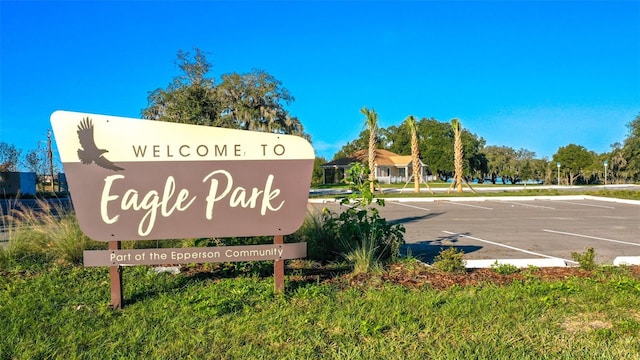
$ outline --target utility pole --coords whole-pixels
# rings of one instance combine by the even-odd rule
[[[52,134],[51,130],[48,130],[47,136],[48,140],[47,145],[47,155],[49,163],[49,171],[51,179],[51,189],[53,193],[55,193],[54,178],[53,156],[52,147]]]

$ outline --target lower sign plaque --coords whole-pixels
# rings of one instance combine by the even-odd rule
[[[263,245],[184,248],[133,249],[129,250],[98,250],[84,251],[84,265],[88,267],[105,266],[138,265],[154,265],[200,263],[232,262],[245,261],[280,260],[306,257],[307,249],[306,243],[291,243],[289,244],[275,244]]]

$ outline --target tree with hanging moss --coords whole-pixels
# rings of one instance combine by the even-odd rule
[[[166,89],[159,88],[149,94],[147,108],[143,109],[142,115],[145,119],[258,131],[298,135],[309,139],[299,119],[288,112],[286,106],[295,100],[281,82],[265,71],[255,69],[245,74],[235,73],[223,74],[221,83],[217,84],[214,78],[208,76],[213,66],[207,60],[205,52],[197,48],[194,54],[180,50],[177,55],[176,63],[183,74],[176,76]]]
[[[628,137],[624,140],[624,144],[622,148],[622,153],[626,161],[625,169],[627,170],[628,177],[633,181],[640,181],[640,114],[627,124],[629,131]]]

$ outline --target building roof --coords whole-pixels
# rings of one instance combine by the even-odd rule
[[[345,167],[350,165],[351,164],[359,161],[357,158],[353,157],[348,157],[344,158],[340,158],[322,165],[322,167]]]
[[[375,162],[377,166],[406,166],[412,163],[412,159],[410,155],[400,155],[384,149],[376,149],[376,155]],[[355,152],[352,156],[344,158],[337,159],[331,162],[325,164],[321,167],[344,167],[356,162],[361,162],[366,164],[368,161],[368,149],[363,149]]]

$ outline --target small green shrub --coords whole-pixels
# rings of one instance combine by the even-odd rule
[[[466,270],[464,260],[464,252],[453,247],[449,247],[441,250],[435,258],[433,265],[436,269],[447,272],[465,272]]]
[[[593,270],[597,268],[597,264],[595,262],[595,252],[593,247],[587,247],[584,253],[576,252],[571,252],[572,259],[579,263],[580,268],[587,270]]]
[[[338,241],[340,254],[354,265],[354,272],[364,272],[379,269],[382,262],[395,261],[398,257],[400,245],[404,243],[404,227],[399,224],[391,224],[381,217],[377,208],[370,205],[375,202],[379,206],[384,206],[384,200],[376,199],[370,189],[367,170],[359,162],[348,170],[346,180],[354,194],[342,200],[341,205],[347,205],[346,209],[338,214],[327,212],[324,224],[326,230],[331,233]]]
[[[377,209],[371,203],[384,207],[384,200],[376,199],[370,189],[366,169],[360,164],[356,164],[347,172],[347,183],[353,192],[351,196],[342,200],[341,205],[346,205],[342,212],[333,212],[326,208],[319,212],[310,211],[300,229],[285,239],[289,242],[307,242],[309,259],[326,263],[344,259],[350,262],[356,272],[362,269],[378,269],[382,263],[396,260],[399,253],[400,245],[404,243],[404,227],[399,224],[391,224],[381,217]]]
[[[497,260],[496,261],[496,262],[491,265],[491,268],[497,273],[503,275],[510,275],[518,272],[519,271],[518,267],[512,264],[499,264]]]

